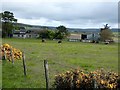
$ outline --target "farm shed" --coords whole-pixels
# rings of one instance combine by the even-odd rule
[[[68,41],[71,41],[76,42],[81,40],[81,35],[79,34],[72,34],[68,37]]]
[[[99,39],[100,37],[99,33],[85,33],[81,34],[81,40],[95,40],[95,41]]]

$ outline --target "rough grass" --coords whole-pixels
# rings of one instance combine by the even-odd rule
[[[103,68],[106,70],[111,70],[115,72],[118,72],[118,44],[111,44],[107,45],[101,44],[85,43],[77,42],[71,42],[63,41],[63,43],[62,44],[58,44],[57,41],[49,41],[48,39],[46,43],[42,43],[41,40],[37,39],[3,39],[3,43],[7,43],[13,46],[14,47],[19,49],[25,52],[27,69],[27,77],[24,77],[23,72],[22,62],[21,60],[17,61],[16,60],[14,65],[10,62],[3,61],[2,68],[3,66],[2,70],[3,78],[2,77],[3,83],[2,82],[3,88],[45,88],[44,68],[43,64],[43,60],[48,60],[49,65],[49,69],[50,87],[51,86],[54,80],[54,75],[65,71],[80,67],[86,71],[92,71],[98,69]]]
[[[2,62],[0,60],[0,90],[2,87]]]
[[[2,89],[2,63],[0,59],[0,89]],[[2,39],[0,37],[0,46],[2,43]]]

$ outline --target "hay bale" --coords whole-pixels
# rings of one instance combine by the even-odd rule
[[[110,43],[106,41],[104,44],[106,44],[106,45]]]
[[[60,41],[59,39],[58,43],[62,43],[61,39]]]
[[[46,40],[44,39],[42,39],[42,42],[46,42]]]
[[[96,41],[96,43],[99,43],[99,41]]]

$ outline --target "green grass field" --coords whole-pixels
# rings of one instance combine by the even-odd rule
[[[2,62],[0,60],[0,90],[2,87]],[[0,37],[0,46],[2,43],[2,39]]]
[[[0,61],[0,90],[2,87],[2,63]]]
[[[54,76],[59,73],[76,68],[78,68],[78,67],[83,69],[87,72],[88,71],[98,70],[97,69],[103,68],[106,70],[117,72],[118,72],[118,44],[111,44],[107,45],[103,44],[83,43],[79,42],[71,42],[63,41],[63,43],[62,44],[58,44],[57,41],[49,41],[48,39],[46,43],[42,43],[41,40],[37,39],[3,39],[2,43],[7,43],[13,46],[14,47],[19,49],[25,52],[27,69],[27,77],[24,76],[23,71],[22,62],[21,60],[15,61],[15,63],[13,66],[11,62],[5,61],[2,62],[2,87],[5,88],[45,88],[45,82],[44,71],[43,60],[48,60],[49,68],[49,72],[50,84],[52,88],[52,85],[54,80]]]

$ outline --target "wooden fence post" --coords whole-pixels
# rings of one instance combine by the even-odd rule
[[[12,51],[12,47],[10,50],[10,56],[12,60],[12,64],[14,64],[14,59]]]
[[[70,86],[71,90],[75,89],[74,88],[73,83],[73,77],[72,75],[71,82],[71,88]]]
[[[47,60],[44,60],[44,65],[45,73],[46,85],[46,90],[49,90],[49,77],[48,68],[48,64]]]
[[[27,75],[26,70],[25,58],[24,52],[23,51],[22,56],[23,65],[24,73],[25,77]]]
[[[95,78],[94,80],[94,90],[98,89],[97,88],[97,84]],[[96,77],[95,73],[94,75],[93,73],[93,77]]]
[[[5,48],[3,48],[4,54],[5,55],[1,58],[4,60],[6,60],[6,53]]]

